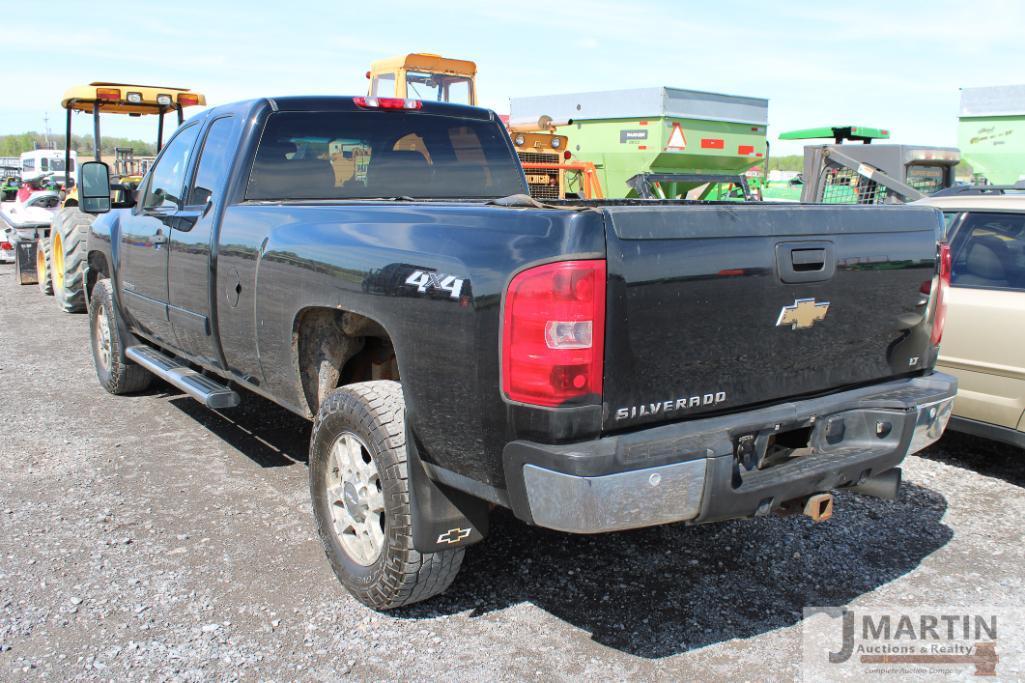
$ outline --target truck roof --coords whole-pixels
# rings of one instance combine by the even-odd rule
[[[928,197],[913,203],[932,206],[942,210],[949,211],[975,210],[1025,212],[1025,194],[1004,194],[970,195],[961,195],[934,197]]]
[[[374,106],[358,106],[355,100],[387,99],[391,98],[371,98],[361,96],[295,96],[273,97],[229,103],[206,110],[204,115],[214,115],[228,111],[250,110],[268,105],[273,111],[336,111],[341,112],[374,111]],[[422,113],[480,120],[497,120],[497,115],[491,110],[479,107],[427,100],[422,100],[417,110]]]

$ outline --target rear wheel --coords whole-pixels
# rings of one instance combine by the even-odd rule
[[[53,286],[51,276],[51,268],[50,247],[49,240],[42,238],[38,238],[36,242],[36,266],[37,282],[41,292],[48,296],[53,294]]]
[[[310,487],[317,528],[333,571],[353,596],[372,609],[386,610],[425,600],[446,590],[459,572],[464,552],[463,548],[424,554],[413,549],[411,523],[410,490],[407,471],[403,398],[400,384],[391,380],[357,383],[336,390],[324,401],[314,425],[309,462]]]
[[[64,311],[72,313],[85,311],[84,271],[86,248],[86,235],[95,217],[80,211],[77,206],[63,208],[54,219],[51,231],[52,253],[51,263],[53,276],[53,293],[58,303]]]
[[[98,281],[93,289],[89,312],[91,345],[97,377],[100,383],[109,393],[118,395],[141,391],[149,385],[153,376],[142,367],[130,362],[124,354],[124,345],[120,335],[117,314],[113,301],[111,284],[108,279]]]

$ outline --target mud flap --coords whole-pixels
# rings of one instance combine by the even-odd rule
[[[406,434],[408,475],[410,487],[410,503],[412,518],[413,546],[420,553],[429,553],[466,546],[483,540],[488,532],[489,503],[465,493],[431,480],[427,474],[419,455],[418,445],[407,420]]]

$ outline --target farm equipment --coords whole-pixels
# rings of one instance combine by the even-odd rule
[[[100,130],[101,114],[115,114],[135,117],[153,115],[157,117],[157,151],[162,147],[164,134],[164,114],[176,111],[178,126],[184,121],[184,108],[206,104],[203,94],[180,88],[101,82],[93,82],[88,85],[72,87],[64,95],[60,104],[67,110],[65,157],[70,163],[73,113],[91,114],[93,126],[93,144],[95,160],[101,159],[101,141]],[[78,187],[69,182],[61,208],[55,217],[48,233],[37,241],[35,260],[40,288],[47,293],[52,292],[61,308],[67,312],[80,312],[86,310],[84,279],[85,252],[84,239],[94,217],[79,210]],[[142,178],[135,173],[124,173],[128,168],[122,163],[122,174],[111,179],[111,206],[117,207],[134,205],[134,195]]]
[[[21,178],[15,175],[4,176],[0,184],[0,193],[2,193],[2,201],[6,202],[15,200],[18,191],[21,185]]]
[[[121,183],[132,183],[137,186],[145,175],[156,157],[150,156],[136,157],[133,148],[116,147],[112,173],[115,178],[119,178]]]
[[[970,88],[962,88],[958,132],[958,143],[964,159],[973,169],[974,181],[1002,185],[1012,185],[1025,180],[1025,85]]]
[[[52,149],[36,149],[20,154],[20,177],[24,181],[36,178],[44,177],[58,189],[64,189],[68,184],[68,178],[73,177],[77,161],[77,155],[73,150],[69,157],[62,150]]]
[[[568,197],[603,198],[602,190],[593,163],[575,160],[569,150],[567,135],[555,133],[552,118],[542,115],[534,119],[507,126],[528,182],[531,196],[540,200],[551,200]],[[368,96],[403,98],[449,102],[477,106],[476,82],[477,64],[468,60],[452,59],[429,53],[413,53],[373,62],[366,75],[369,80]]]
[[[546,116],[557,122],[555,132],[570,136],[572,159],[594,165],[599,183],[608,197],[643,197],[645,191],[663,198],[742,198],[751,191],[742,180],[745,171],[765,158],[768,100],[660,87],[654,88],[517,98],[511,100],[510,126],[514,128]]]
[[[960,162],[960,153],[956,148],[885,144],[871,144],[874,140],[889,139],[889,131],[885,129],[845,125],[789,131],[780,135],[780,140],[833,139],[833,144],[809,145],[805,147],[800,201],[812,203],[867,204],[900,203],[913,201],[954,185],[954,167]],[[766,192],[766,199],[777,198],[772,192]]]
[[[52,180],[51,174],[47,173],[25,181],[18,178],[16,183],[11,183],[15,195],[8,200],[6,191],[5,200],[0,208],[0,245],[10,245],[10,249],[0,246],[1,252],[12,252],[15,263],[15,281],[20,284],[32,284],[37,282],[36,245],[47,233],[60,203],[60,196]]]

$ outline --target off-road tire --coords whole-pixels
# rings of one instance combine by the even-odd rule
[[[38,259],[36,265],[38,281],[37,283],[40,290],[44,295],[48,296],[53,295],[52,272],[50,246],[48,238],[38,238],[36,242],[37,256],[42,252],[43,258],[44,272],[40,273]]]
[[[50,240],[51,244],[51,268],[56,268],[59,264],[63,263],[63,278],[53,277],[53,293],[57,302],[65,312],[77,313],[86,311],[84,264],[86,260],[86,240],[89,228],[96,217],[81,211],[76,206],[62,208],[52,223]],[[57,236],[59,235],[62,260],[53,258],[56,253]]]
[[[149,386],[153,376],[142,367],[129,361],[124,354],[125,348],[120,335],[116,308],[114,304],[110,280],[104,279],[96,283],[93,289],[89,308],[91,348],[97,377],[101,385],[111,394],[120,395],[141,391]],[[102,327],[106,326],[109,343],[108,362],[103,363],[101,346],[103,337]]]
[[[401,385],[393,381],[372,381],[353,384],[337,389],[325,399],[315,420],[311,441],[309,464],[310,487],[317,530],[334,573],[351,594],[363,604],[377,610],[388,610],[428,599],[446,590],[456,577],[464,556],[463,548],[425,554],[416,551],[413,547],[404,417],[405,413]],[[336,533],[327,493],[327,473],[332,464],[331,450],[340,435],[348,431],[362,439],[377,466],[384,494],[385,514],[384,542],[379,556],[373,564],[365,567],[346,553]]]

